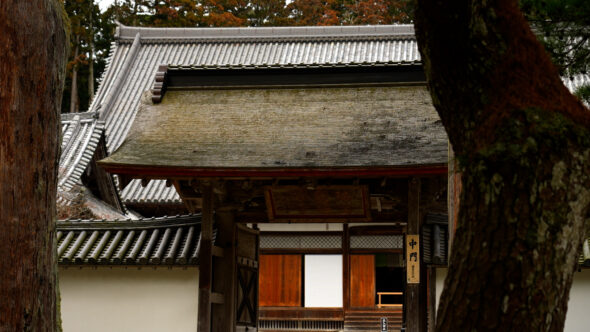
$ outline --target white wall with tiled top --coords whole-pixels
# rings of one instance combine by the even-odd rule
[[[81,269],[72,267],[66,269],[60,266],[59,275],[59,283],[61,294],[61,311],[63,332],[135,332],[186,332],[193,332],[197,330],[198,294],[198,267],[168,269],[164,266],[156,269],[151,267],[137,268],[114,267],[86,268]]]
[[[571,291],[570,292],[570,298],[568,304],[568,310],[566,318],[564,332],[585,332],[590,331],[590,269],[582,269],[581,272],[575,272]]]

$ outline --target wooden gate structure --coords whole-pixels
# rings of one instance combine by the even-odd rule
[[[414,64],[383,63],[378,66],[359,63],[342,66],[225,67],[221,68],[160,66],[150,98],[143,98],[130,133],[119,149],[98,163],[107,170],[119,176],[119,184],[124,186],[134,178],[146,183],[153,179],[165,179],[168,186],[174,186],[189,210],[202,213],[202,234],[200,246],[198,332],[208,332],[305,330],[346,331],[397,331],[404,322],[407,331],[425,331],[433,307],[432,270],[425,265],[424,255],[430,252],[421,239],[423,225],[429,213],[446,213],[447,167],[447,139],[427,92],[421,67]],[[307,254],[342,255],[342,302],[338,308],[313,308],[305,305],[305,273],[295,276],[294,296],[278,294],[276,298],[265,297],[258,301],[258,270],[270,271],[260,263],[282,260],[278,255],[299,255],[302,259],[286,256],[297,271],[303,271]],[[298,245],[303,240],[293,233],[276,234],[257,231],[263,224],[342,224],[333,246],[314,247]],[[389,306],[386,299],[392,291],[379,291],[377,264],[392,257],[400,261],[397,267],[404,267],[403,305]],[[395,248],[361,243],[376,239],[399,241]],[[274,236],[279,244],[258,249],[259,237]]]

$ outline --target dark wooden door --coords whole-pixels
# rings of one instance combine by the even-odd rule
[[[259,306],[302,306],[302,255],[260,255],[259,292]]]
[[[375,259],[374,255],[350,255],[350,304],[352,308],[371,308],[375,307],[375,289],[376,285],[375,278]]]
[[[237,272],[236,279],[237,284],[236,321],[236,332],[247,331],[257,327],[258,321],[258,307],[257,302],[259,279],[259,232],[242,226],[237,226]]]

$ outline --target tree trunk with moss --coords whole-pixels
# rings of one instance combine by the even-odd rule
[[[64,24],[64,13],[61,2],[56,0],[1,0],[0,6],[0,236],[0,331],[55,331],[58,327],[56,296],[57,271],[55,241],[55,204],[59,151],[59,117],[65,69],[67,40]]]
[[[434,104],[443,122],[461,168],[463,181],[458,224],[454,238],[448,274],[437,317],[437,331],[561,331],[564,325],[570,288],[584,232],[584,223],[588,224],[590,199],[590,112],[563,85],[554,66],[519,11],[515,0],[439,2],[420,0],[416,14],[416,32],[430,90]]]

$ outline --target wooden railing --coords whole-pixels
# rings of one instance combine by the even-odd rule
[[[399,296],[403,295],[403,292],[377,292],[378,298],[378,303],[377,307],[379,308],[386,307],[402,307],[402,304],[390,304],[382,303],[382,296],[385,295],[399,295]]]

